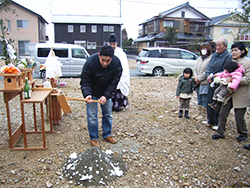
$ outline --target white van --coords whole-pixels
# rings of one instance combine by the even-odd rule
[[[62,72],[62,76],[68,77],[69,76],[80,76],[82,69],[83,66],[90,55],[89,54],[84,47],[77,45],[72,44],[52,43],[38,43],[33,46],[33,50],[30,50],[30,55],[34,57],[34,60],[40,63],[41,65],[44,64],[51,48],[53,47],[53,50],[58,58],[58,59],[62,64],[61,70]],[[45,78],[46,74],[46,70],[41,68],[40,73],[41,78]]]

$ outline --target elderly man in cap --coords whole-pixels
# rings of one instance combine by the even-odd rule
[[[127,97],[129,93],[130,85],[130,75],[127,57],[125,53],[122,48],[117,47],[118,44],[116,35],[113,33],[111,33],[108,41],[110,46],[111,45],[114,49],[114,55],[118,57],[120,59],[122,67],[123,70],[122,75],[113,96],[112,95],[113,109],[114,110],[118,112],[119,112],[120,108],[122,107],[126,107],[128,103],[128,99]]]

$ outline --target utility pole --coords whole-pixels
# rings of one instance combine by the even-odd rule
[[[46,30],[50,32],[51,33],[53,33],[53,35],[51,34],[49,38],[49,42],[50,42],[54,43],[55,41],[54,26],[53,22],[51,25],[50,23],[50,25],[46,27]],[[50,0],[50,5],[49,3],[50,7],[50,19],[52,22],[53,8],[53,4],[54,0]]]
[[[121,0],[120,1],[120,19],[121,17]]]
[[[122,30],[120,30],[120,47],[122,47]],[[120,1],[120,19],[122,17],[121,14],[121,0]]]

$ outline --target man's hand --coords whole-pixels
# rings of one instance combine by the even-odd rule
[[[92,97],[93,96],[89,95],[85,98],[87,100],[86,103],[92,103],[93,102]]]
[[[102,96],[99,100],[101,105],[104,105],[105,104],[107,100],[106,97]]]
[[[207,81],[210,85],[212,82],[212,77],[211,76],[207,76]]]
[[[179,99],[179,96],[176,96],[177,99]]]

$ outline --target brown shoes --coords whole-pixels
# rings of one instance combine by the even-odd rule
[[[101,147],[100,146],[99,140],[91,140],[92,147],[93,146]]]
[[[114,137],[110,136],[106,138],[105,139],[105,140],[113,144],[115,144],[117,141]],[[94,146],[100,147],[100,145],[99,140],[95,139],[97,140],[91,140],[91,145]]]
[[[114,137],[110,136],[106,138],[105,139],[105,140],[113,144],[115,144],[117,141]]]

